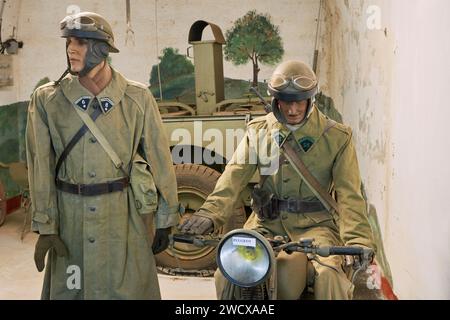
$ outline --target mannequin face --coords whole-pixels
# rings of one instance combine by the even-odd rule
[[[67,53],[69,58],[70,68],[72,72],[77,73],[84,69],[85,63],[85,58],[88,48],[87,41],[84,39],[73,37],[69,37],[67,40]]]
[[[308,104],[307,100],[289,102],[280,100],[278,102],[279,107],[287,122],[287,123],[291,125],[295,125],[301,123],[305,117]]]

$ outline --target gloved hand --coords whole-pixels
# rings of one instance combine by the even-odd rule
[[[201,235],[211,233],[214,229],[214,227],[213,220],[209,218],[193,214],[190,218],[185,220],[182,224],[178,226],[178,229],[183,233]]]
[[[51,249],[55,249],[56,253],[59,257],[68,257],[68,251],[66,247],[58,235],[40,235],[37,242],[35,246],[34,260],[38,271],[40,272],[44,269],[45,265],[45,257],[47,252]]]
[[[155,235],[153,240],[152,251],[155,255],[163,251],[168,247],[169,243],[169,235],[171,232],[171,227],[163,229],[156,229]]]

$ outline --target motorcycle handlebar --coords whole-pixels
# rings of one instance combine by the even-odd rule
[[[332,255],[362,255],[364,252],[363,248],[359,247],[347,247],[339,246],[335,246],[333,247],[329,247],[329,254]]]
[[[374,252],[370,249],[365,249],[361,247],[345,246],[323,246],[303,245],[298,242],[289,242],[278,246],[273,246],[274,251],[278,251],[282,250],[287,251],[297,251],[299,252],[316,254],[320,256],[327,257],[331,255],[345,255],[362,256],[369,255]],[[210,246],[216,246],[221,238],[212,239],[208,239],[203,236],[184,234],[174,234],[169,237],[173,240],[171,241],[189,244],[199,247]]]

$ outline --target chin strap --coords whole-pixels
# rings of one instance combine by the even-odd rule
[[[64,77],[68,74],[70,73],[70,68],[67,68],[58,80],[55,81],[55,85],[59,85],[59,84]]]
[[[102,41],[95,40],[91,39],[88,39],[88,49],[86,53],[85,61],[85,65],[83,69],[77,74],[81,77],[86,75],[96,66],[107,58],[109,53],[109,48],[108,44]]]
[[[272,111],[277,120],[284,125],[287,124],[287,121],[285,117],[281,111],[278,104],[278,100],[274,98],[273,100],[272,98]]]

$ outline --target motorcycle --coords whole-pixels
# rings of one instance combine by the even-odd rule
[[[326,257],[333,255],[342,255],[355,257],[351,272],[351,280],[354,284],[357,275],[362,271],[367,269],[372,260],[373,250],[365,248],[352,246],[319,246],[314,244],[314,239],[304,238],[297,241],[291,241],[281,236],[276,236],[272,240],[253,230],[236,229],[222,236],[177,234],[171,235],[171,243],[178,242],[190,244],[199,247],[211,246],[216,247],[216,261],[219,269],[228,281],[222,293],[221,300],[277,300],[277,256],[282,252],[289,254],[296,252],[306,253],[308,260],[316,260],[317,256]],[[308,264],[309,283],[310,287],[314,277],[314,268],[310,262]]]

